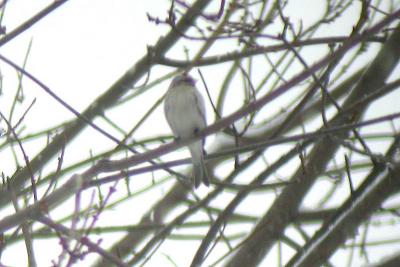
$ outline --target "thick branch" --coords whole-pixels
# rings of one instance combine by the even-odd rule
[[[346,239],[354,234],[359,225],[363,223],[372,213],[378,209],[385,199],[389,198],[393,194],[399,191],[400,185],[400,162],[396,162],[394,166],[383,163],[375,167],[363,183],[347,200],[338,211],[333,218],[326,220],[321,228],[307,244],[301,252],[297,253],[286,266],[320,266],[324,264],[338,247],[345,242]],[[388,153],[387,157],[392,158],[398,148],[400,139],[397,138]]]
[[[82,114],[87,120],[92,120],[118,101],[122,95],[126,93],[129,88],[148,72],[153,64],[152,59],[163,56],[175,43],[180,37],[177,31],[171,30],[167,35],[159,40],[154,48],[152,48],[149,55],[146,55],[133,66],[102,95],[93,102]],[[59,152],[61,148],[71,141],[75,137],[86,127],[85,123],[77,119],[67,125],[64,131],[55,137],[52,142],[47,145],[37,156],[30,161],[30,165],[34,173],[41,169],[45,164]],[[191,26],[193,21],[201,11],[211,0],[199,0],[189,9],[185,15],[175,27],[181,32],[184,32]],[[13,188],[18,192],[29,177],[29,170],[25,167],[18,172],[11,182]],[[0,193],[0,206],[4,206],[5,204],[9,203],[10,197],[9,193],[3,188]]]
[[[206,57],[202,58],[201,60],[191,61],[176,60],[165,57],[160,57],[157,62],[158,64],[167,66],[180,68],[184,68],[188,66],[198,66],[196,67],[225,63],[225,62],[234,61],[254,56],[259,55],[287,50],[291,47],[301,47],[315,45],[330,45],[334,43],[342,43],[348,40],[348,36],[344,37],[337,37],[317,38],[305,40],[297,40],[292,43],[288,44],[287,43],[283,44],[267,46],[268,47],[258,46],[254,48],[250,48],[244,51],[231,52],[221,55]],[[367,41],[374,42],[384,42],[386,38],[382,37],[372,37],[367,39]]]
[[[307,159],[308,164],[298,169],[290,181],[300,181],[293,185],[287,186],[250,234],[245,243],[239,249],[235,255],[229,259],[226,266],[256,266],[264,257],[274,244],[282,235],[287,225],[295,219],[299,207],[303,199],[317,177],[325,168],[340,145],[330,138],[325,137],[321,141],[317,143]],[[380,88],[397,64],[400,54],[400,28],[398,27],[386,44],[382,48],[353,91],[344,104],[344,109],[362,97],[362,95],[370,93]],[[356,111],[351,113],[339,120],[335,119],[328,125],[340,125],[354,120],[358,120],[367,106],[363,106]],[[343,133],[336,136],[340,138],[345,138],[347,134]]]

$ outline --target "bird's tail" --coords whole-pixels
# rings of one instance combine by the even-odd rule
[[[192,158],[193,169],[194,183],[195,188],[199,187],[200,183],[203,182],[205,186],[209,186],[209,180],[207,170],[205,166],[203,149],[201,140],[195,142],[189,146],[190,153]]]

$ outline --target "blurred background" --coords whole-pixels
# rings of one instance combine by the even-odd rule
[[[120,1],[43,1],[3,0],[1,4],[0,69],[0,110],[1,114],[0,165],[2,180],[0,199],[1,266],[313,266],[389,266],[389,259],[400,264],[399,195],[399,111],[400,1],[364,0],[286,0],[183,1],[179,0]],[[216,127],[205,132],[208,169],[212,183],[195,190],[191,185],[191,167],[188,151],[174,141],[164,117],[162,101],[172,77],[183,70],[189,70],[206,102],[208,124]]]

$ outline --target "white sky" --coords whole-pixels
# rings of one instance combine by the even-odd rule
[[[98,0],[94,1],[84,0],[71,0],[56,11],[35,25],[29,30],[1,48],[0,53],[17,63],[22,64],[30,39],[33,42],[26,69],[47,85],[59,96],[79,111],[84,110],[100,93],[105,91],[130,67],[145,54],[148,45],[153,45],[159,37],[167,32],[167,26],[157,26],[147,21],[146,12],[150,12],[154,16],[164,17],[169,7],[169,2],[164,0],[149,0],[143,1],[121,0],[116,1]],[[14,118],[18,119],[34,97],[37,101],[25,121],[27,128],[25,132],[33,132],[75,117],[30,81],[24,80],[24,87],[28,100],[18,109]],[[108,116],[126,130],[164,93],[168,83],[163,83],[155,90],[150,91],[133,103],[129,102],[121,108],[106,112]],[[114,147],[113,143],[89,128],[66,150],[65,165],[87,157],[90,149],[95,152],[100,152],[107,148]],[[9,32],[51,2],[40,0],[31,1],[21,0],[10,0],[7,7],[3,23]],[[124,207],[103,214],[101,224],[110,225],[138,222],[135,215],[144,213],[156,199],[148,199],[147,195],[140,198],[136,203],[142,202],[147,204]],[[319,0],[293,1],[295,3],[287,11],[294,21],[302,18],[305,24],[313,20],[322,8]],[[16,89],[16,72],[1,62],[0,67],[3,78],[3,94],[0,98],[0,107],[2,111],[8,111]],[[160,108],[138,132],[138,138],[170,133]],[[193,256],[181,257],[187,246],[193,251],[193,246],[197,247],[198,243],[169,241],[162,249],[177,262],[178,266],[186,266]],[[35,242],[39,266],[49,266],[51,260],[58,256],[59,248],[56,240],[49,246],[48,240]],[[25,249],[22,243],[6,250],[2,257],[2,262],[15,266],[25,266],[26,262]],[[359,10],[356,6],[334,26],[338,35],[347,33],[349,23],[354,23],[354,14]],[[210,82],[211,87],[220,84],[219,74],[224,70],[217,66],[201,69]],[[10,176],[16,167],[10,163],[9,151],[0,152],[1,170]],[[26,145],[27,152],[32,157],[42,148],[37,142]],[[147,266],[158,266],[167,262],[165,257],[157,256]],[[156,67],[154,78],[173,69]],[[242,103],[238,100],[232,100],[232,106],[227,108],[227,112],[233,111]],[[71,207],[69,203],[54,213],[62,216]],[[182,58],[182,45],[173,51],[173,56],[178,55]],[[111,244],[118,236],[107,237],[103,244]],[[213,50],[214,53],[226,50],[225,44]],[[166,189],[155,191],[154,196],[161,196]],[[392,97],[391,103],[397,106],[399,98]],[[190,43],[191,55],[197,45]],[[310,64],[315,50],[310,49]],[[97,124],[107,127],[101,120],[96,120]],[[75,266],[88,266],[86,261]],[[57,164],[54,163],[48,170],[54,170]],[[206,193],[206,189],[202,188],[199,194]],[[374,116],[384,115],[384,108],[381,115],[374,112]],[[267,201],[264,196],[259,201]],[[184,152],[175,155],[188,155]],[[343,257],[339,252],[337,258]],[[212,109],[208,106],[209,115]],[[119,133],[112,132],[116,137]],[[159,178],[163,175],[158,171]],[[256,195],[254,201],[258,201]]]

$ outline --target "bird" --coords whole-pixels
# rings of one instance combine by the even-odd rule
[[[170,84],[164,100],[164,111],[166,119],[176,139],[192,137],[207,126],[206,117],[205,103],[202,96],[195,86],[196,80],[187,73],[183,73],[175,76]],[[209,186],[209,180],[204,161],[204,149],[205,139],[203,138],[188,145],[191,156],[193,168],[193,181],[195,188],[198,188],[202,181],[204,185]]]

